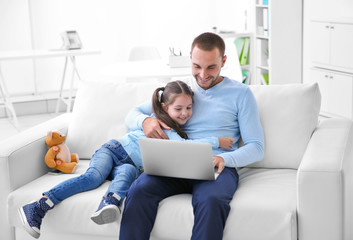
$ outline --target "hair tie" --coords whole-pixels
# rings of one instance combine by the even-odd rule
[[[159,95],[159,102],[161,102],[163,91],[164,93],[165,87],[161,87],[158,93]]]

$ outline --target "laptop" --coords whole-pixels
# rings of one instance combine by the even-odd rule
[[[145,174],[169,177],[204,180],[216,180],[219,174],[213,165],[213,156],[211,144],[206,143],[188,142],[172,140],[167,140],[148,138],[140,138],[139,142],[143,165]]]

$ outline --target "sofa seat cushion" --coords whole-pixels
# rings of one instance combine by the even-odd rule
[[[61,202],[46,214],[41,227],[41,239],[46,239],[47,231],[49,236],[54,232],[60,232],[68,234],[72,234],[76,233],[84,235],[118,236],[119,228],[119,223],[113,223],[99,226],[92,221],[90,217],[97,209],[102,197],[105,193],[110,182],[106,181],[101,186],[94,190],[77,194]],[[90,160],[81,160],[79,163],[78,168],[74,174],[59,174],[53,175],[49,173],[33,181],[14,191],[8,197],[9,224],[18,227],[22,226],[20,218],[18,214],[18,208],[30,202],[39,198],[43,192],[48,190],[58,184],[67,179],[78,176],[85,172],[88,167]]]
[[[231,205],[231,211],[224,232],[224,238],[229,240],[236,239],[248,240],[257,239],[260,235],[262,240],[283,240],[296,239],[296,170],[286,169],[268,169],[244,168],[239,170],[240,176],[240,183]],[[60,232],[66,235],[97,236],[115,238],[119,235],[119,222],[98,226],[90,220],[90,216],[97,208],[109,184],[108,180],[97,189],[75,195],[63,201],[52,210],[47,213],[43,222],[41,232],[41,238],[46,239],[45,236],[52,236],[56,232]],[[191,194],[182,194],[165,199],[161,202],[151,239],[190,239],[193,223],[193,211],[191,203]],[[22,227],[18,213],[18,208],[27,203],[38,198],[45,191],[66,179],[82,174],[88,166],[89,160],[82,160],[76,173],[55,175],[47,174],[27,184],[11,193],[8,200],[9,220],[10,224],[17,227]]]
[[[239,171],[240,177],[239,187],[231,203],[231,210],[224,231],[224,235],[223,239],[228,240],[238,239],[245,240],[293,240],[297,239],[296,197],[296,177],[297,171],[289,169],[258,169],[244,168]],[[161,202],[155,225],[152,234],[156,239],[190,239],[193,223],[193,211],[191,203],[192,199],[191,195],[187,194],[183,194],[168,198]]]
[[[297,171],[289,169],[264,169],[260,168],[256,169],[244,168],[239,171],[240,178],[239,187],[231,203],[231,211],[228,218],[224,234],[227,239],[232,239],[253,240],[258,239],[265,240],[286,239],[297,240],[297,220],[296,181]]]

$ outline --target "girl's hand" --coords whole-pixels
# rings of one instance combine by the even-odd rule
[[[234,138],[224,137],[220,137],[218,138],[219,140],[219,148],[223,148],[228,150],[231,149],[232,146],[235,140]]]

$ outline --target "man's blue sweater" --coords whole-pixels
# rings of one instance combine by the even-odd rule
[[[239,82],[224,77],[223,81],[209,89],[205,90],[198,86],[194,92],[194,97],[193,114],[189,121],[182,127],[191,139],[210,137],[230,137],[235,139],[232,149],[228,150],[219,148],[213,148],[213,154],[222,157],[225,161],[225,167],[241,167],[262,160],[264,153],[264,135],[260,120],[256,101],[249,87]],[[125,122],[129,130],[142,129],[142,122],[152,114],[152,105],[150,101],[141,105],[130,111],[125,120]],[[238,140],[241,138],[244,144],[244,147],[238,148]]]

